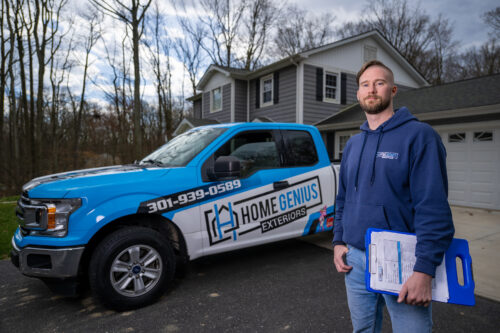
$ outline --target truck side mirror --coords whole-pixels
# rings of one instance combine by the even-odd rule
[[[240,177],[241,171],[241,167],[240,162],[238,158],[234,156],[221,156],[216,159],[214,167],[214,172],[217,179],[226,178],[236,178]]]

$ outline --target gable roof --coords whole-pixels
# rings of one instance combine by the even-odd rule
[[[398,108],[405,105],[419,120],[458,116],[457,110],[470,109],[475,109],[488,106],[495,106],[500,104],[500,73],[492,75],[457,81],[435,86],[413,89],[397,93],[394,99],[394,107]],[[319,129],[336,128],[344,127],[342,125],[347,123],[360,124],[366,120],[364,113],[358,102],[325,119],[315,124]],[[484,109],[483,112],[493,112],[500,113],[500,107]]]
[[[257,78],[277,70],[297,63],[315,54],[323,52],[363,39],[371,37],[375,39],[395,60],[398,64],[407,69],[410,76],[422,85],[428,86],[429,84],[413,65],[411,65],[393,45],[377,30],[373,30],[334,42],[286,57],[268,65],[260,68],[253,71],[230,67],[224,67],[212,64],[206,71],[198,83],[196,88],[202,89],[205,85],[216,72],[221,73],[229,77],[246,80]]]
[[[302,57],[306,58],[314,54],[322,52],[354,42],[360,40],[370,37],[374,38],[383,48],[383,49],[393,57],[397,63],[403,67],[408,69],[410,76],[422,85],[429,86],[428,82],[418,70],[390,43],[377,29],[356,35],[322,46],[306,51],[301,53]]]
[[[220,73],[228,77],[238,78],[246,80],[248,75],[251,71],[243,69],[231,67],[226,67],[220,66],[213,64],[211,64],[206,71],[198,83],[196,87],[201,90],[201,87],[204,87],[205,85],[215,73]]]

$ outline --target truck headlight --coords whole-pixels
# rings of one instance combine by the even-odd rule
[[[18,202],[16,213],[21,229],[31,235],[41,235],[61,237],[65,236],[67,232],[68,221],[71,214],[81,206],[81,199],[33,199],[22,197]]]

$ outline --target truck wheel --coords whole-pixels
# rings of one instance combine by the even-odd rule
[[[133,226],[120,229],[104,238],[96,248],[92,256],[89,266],[89,280],[92,291],[105,306],[120,311],[133,309],[150,304],[157,300],[163,293],[172,279],[175,271],[175,256],[169,241],[158,232],[150,228]]]

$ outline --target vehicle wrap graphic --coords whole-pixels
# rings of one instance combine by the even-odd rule
[[[214,198],[223,194],[232,192],[242,187],[241,181],[237,179],[229,181],[212,184],[176,193],[166,196],[149,200],[144,202],[141,202],[137,212],[139,213],[162,214],[167,212],[197,204]]]
[[[334,219],[334,206],[329,207],[325,206],[318,212],[314,213],[310,215],[307,223],[304,229],[303,236],[315,234],[315,233],[324,231],[328,231],[333,229]]]
[[[237,201],[219,204],[215,203],[203,212],[209,238],[209,245],[212,246],[230,240],[236,241],[239,236],[253,232],[266,233],[291,223],[307,216],[309,210],[323,203],[322,194],[319,177],[315,176],[292,184],[285,188],[270,191]]]

